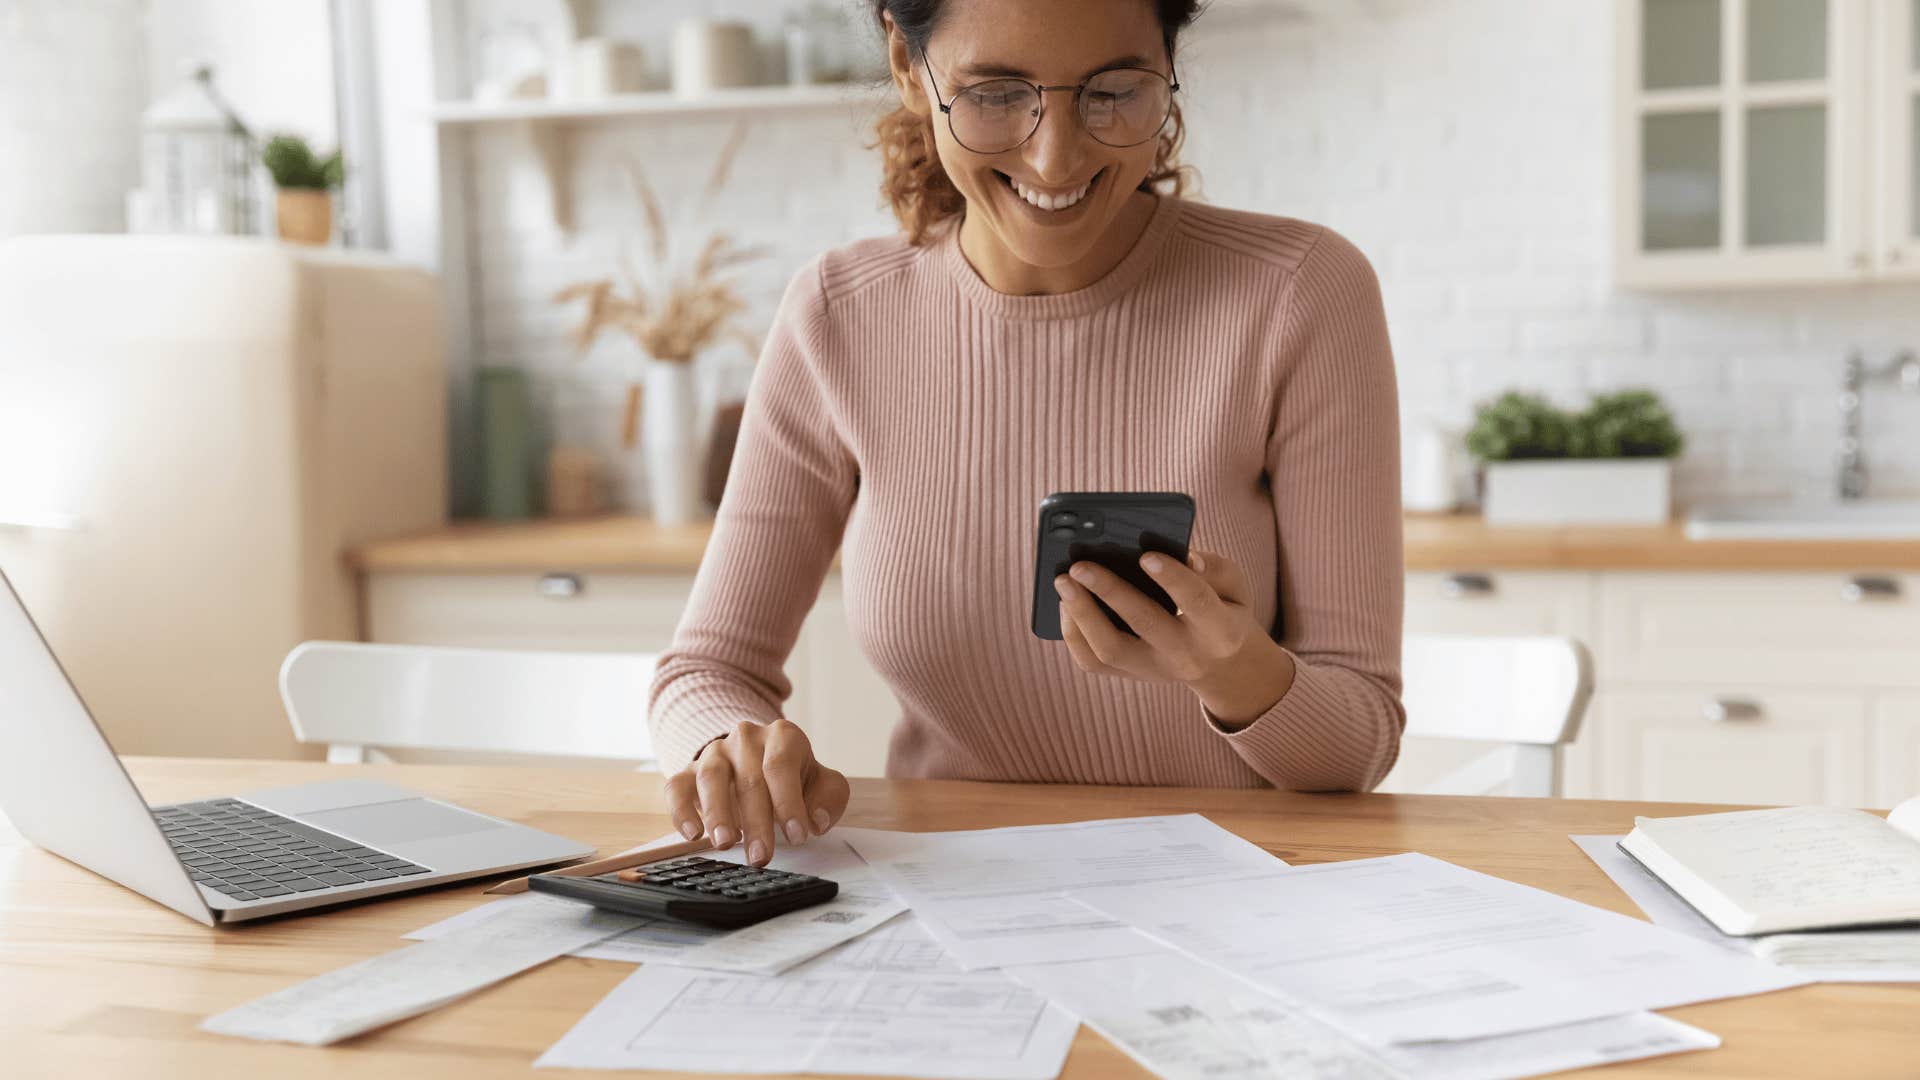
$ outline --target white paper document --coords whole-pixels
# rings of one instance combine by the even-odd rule
[[[435,1008],[590,943],[631,928],[635,919],[570,903],[563,906],[530,906],[319,976],[209,1018],[200,1026],[209,1032],[255,1039],[321,1045],[344,1039]]]
[[[1076,898],[1179,949],[1288,999],[1305,1002],[1324,1018],[1369,1044],[1475,1038],[1579,1022],[1643,1010],[1775,990],[1807,981],[1788,972],[1645,922],[1411,853],[1285,870],[1259,879],[1081,892]]]
[[[1619,835],[1576,835],[1569,838],[1656,924],[1742,955],[1754,955],[1819,982],[1920,982],[1920,931],[1902,929],[1769,935],[1758,939],[1725,935],[1635,860],[1618,848]],[[1830,962],[1830,956],[1844,947],[1845,952],[1881,955],[1876,962]],[[1808,959],[1808,953],[1826,954],[1818,961]]]
[[[1078,1024],[1070,1015],[1000,972],[959,972],[921,927],[909,915],[775,978],[737,975],[649,965],[636,970],[536,1062],[536,1066],[608,1069],[672,1069],[701,1072],[899,1075],[960,1079],[1052,1080],[1061,1070]]]
[[[910,833],[849,828],[837,831],[915,911],[945,948],[968,970],[1150,952],[1154,946],[1123,924],[1065,898],[1070,890],[1263,874],[1285,865],[1267,852],[1195,814],[954,832]]]
[[[632,930],[578,949],[572,955],[637,963],[657,963],[754,974],[776,974],[887,922],[906,908],[845,843],[832,836],[814,839],[804,847],[781,850],[770,863],[774,868],[827,877],[841,886],[835,899],[732,931],[707,928],[668,919],[635,918]],[[528,892],[481,906],[405,935],[416,940],[430,940],[455,929],[484,922],[527,907],[581,906],[574,900]],[[740,851],[706,854],[717,861],[744,862]]]
[[[1528,1032],[1463,1041],[1370,1048],[1318,1019],[1303,1005],[1251,988],[1239,980],[1168,948],[1154,955],[1013,968],[1007,972],[1070,1011],[1165,1080],[1319,1080],[1330,1076],[1349,1080],[1491,1080],[1539,1074],[1718,1046],[1717,1036],[1647,1012]]]

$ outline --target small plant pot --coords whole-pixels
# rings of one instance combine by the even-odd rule
[[[1670,517],[1671,462],[1667,459],[1637,459],[1629,460],[1559,460],[1496,462],[1486,465],[1483,516],[1490,525],[1656,525],[1665,523]]]
[[[284,241],[312,245],[325,245],[330,241],[332,230],[332,197],[330,192],[321,190],[285,189],[278,191],[276,204],[278,234]]]

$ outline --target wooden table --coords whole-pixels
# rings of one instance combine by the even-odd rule
[[[480,1078],[531,1074],[531,1062],[632,969],[621,963],[564,958],[451,1006],[328,1049],[260,1044],[197,1032],[201,1018],[300,980],[403,945],[399,935],[485,901],[467,882],[405,897],[212,931],[26,844],[9,828],[0,829],[0,1075],[17,1076],[335,1077]],[[1569,842],[1568,833],[1624,832],[1635,813],[1687,812],[1698,808],[1654,804],[1416,796],[1317,796],[1286,793],[855,780],[848,824],[911,830],[969,828],[1197,811],[1293,864],[1333,861],[1415,850],[1596,905],[1637,915],[1637,909]],[[362,773],[612,849],[666,832],[657,777],[616,770],[413,766],[330,766],[319,763],[129,759],[130,772],[155,804]],[[1920,1068],[1920,986],[1823,985],[1667,1011],[1723,1037],[1724,1048],[1610,1067],[1610,1076],[1914,1077]],[[1083,1028],[1067,1064],[1067,1078],[1146,1076],[1108,1043]]]

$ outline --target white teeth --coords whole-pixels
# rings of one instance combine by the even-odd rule
[[[1025,201],[1038,208],[1049,211],[1057,211],[1066,209],[1076,204],[1085,196],[1091,185],[1091,180],[1074,191],[1060,195],[1054,195],[1028,188],[1016,179],[1009,177],[1012,188]]]

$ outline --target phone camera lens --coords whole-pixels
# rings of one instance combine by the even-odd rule
[[[1075,529],[1070,526],[1059,526],[1051,530],[1050,534],[1053,539],[1064,541],[1069,541],[1075,539],[1077,535]]]
[[[1080,523],[1080,516],[1074,512],[1062,511],[1051,516],[1051,524],[1057,527],[1070,527]]]

